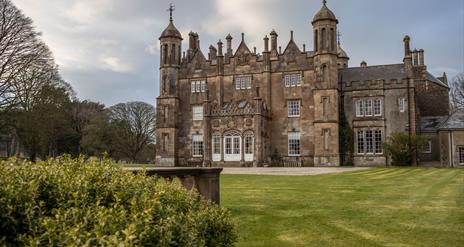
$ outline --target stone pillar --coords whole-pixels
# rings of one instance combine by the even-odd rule
[[[263,122],[262,99],[260,96],[259,89],[260,91],[259,85],[256,89],[255,103],[254,126],[254,164],[252,164],[256,167],[263,163],[263,141],[262,132],[263,132],[262,128]]]
[[[203,146],[204,151],[203,156],[203,167],[207,167],[211,166],[212,154],[212,145],[211,140],[212,142],[211,123],[211,113],[209,95],[209,91],[210,90],[206,89],[206,98],[203,105],[204,109],[203,138]]]

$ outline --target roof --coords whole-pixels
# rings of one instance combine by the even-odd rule
[[[349,58],[347,54],[342,48],[339,44],[338,47],[338,57],[341,58]]]
[[[402,64],[395,64],[391,65],[384,65],[363,67],[359,67],[340,69],[339,71],[339,75],[343,81],[353,82],[354,81],[358,81],[375,80],[382,79],[386,80],[395,79],[401,79],[407,77],[405,70],[405,66]]]
[[[436,131],[441,124],[449,117],[447,116],[431,116],[429,117],[421,117],[420,122],[420,127],[421,131]]]
[[[427,80],[428,80],[437,84],[444,87],[448,87],[449,86],[445,84],[445,83],[438,79],[428,72],[427,73]]]
[[[160,37],[160,39],[163,38],[171,37],[178,38],[182,39],[182,35],[181,34],[175,26],[171,20],[169,24],[167,27],[162,33]]]
[[[457,111],[448,117],[439,127],[440,130],[461,129],[464,129],[464,111]]]
[[[313,19],[313,23],[320,20],[333,20],[338,22],[338,21],[335,15],[327,6],[325,0],[324,3],[322,7],[319,11],[314,17]]]

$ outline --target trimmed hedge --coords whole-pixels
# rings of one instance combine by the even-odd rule
[[[105,161],[63,158],[34,163],[24,161],[10,160],[0,162],[0,246],[160,246],[233,246],[236,236],[228,212],[217,206],[200,199],[196,193],[183,189],[179,182],[165,182],[164,180],[125,172],[108,160]]]

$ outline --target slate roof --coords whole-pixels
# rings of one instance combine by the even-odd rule
[[[393,64],[389,65],[382,65],[363,67],[359,67],[347,68],[339,70],[339,77],[345,82],[361,81],[372,80],[378,80],[403,79],[407,77],[404,64]],[[428,72],[427,73],[427,80],[437,84],[444,87],[449,87],[447,85]]]
[[[448,116],[432,116],[430,117],[421,117],[420,122],[420,127],[421,131],[437,131],[441,124],[447,120]]]
[[[392,65],[382,65],[365,67],[365,68],[361,67],[347,68],[339,70],[339,75],[341,79],[345,82],[372,80],[385,79],[383,80],[396,79],[401,79],[407,77],[405,70],[404,64],[394,64]]]
[[[448,119],[442,123],[439,127],[440,130],[462,129],[464,129],[464,111],[457,111],[448,117]]]

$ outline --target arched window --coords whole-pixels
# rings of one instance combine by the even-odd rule
[[[163,64],[167,64],[168,60],[168,46],[166,43],[163,47],[163,56],[162,54],[163,60]]]
[[[330,41],[330,47],[331,51],[335,51],[335,31],[332,27],[330,37],[331,38]]]
[[[171,52],[171,64],[177,64],[176,59],[177,55],[176,50],[176,45],[174,44],[172,44],[171,49],[172,49]]]
[[[323,65],[322,66],[322,80],[323,82],[327,82],[329,78],[328,66],[325,64]]]
[[[326,41],[327,37],[326,30],[324,27],[322,30],[321,39],[321,43],[322,49],[320,50],[326,50],[327,48],[327,39]]]
[[[235,131],[229,131],[231,132],[227,132],[224,136],[224,161],[241,161],[241,137],[239,132]]]
[[[314,49],[317,53],[318,49],[318,45],[319,47],[318,42],[319,42],[318,35],[318,30],[315,30],[314,33]]]

